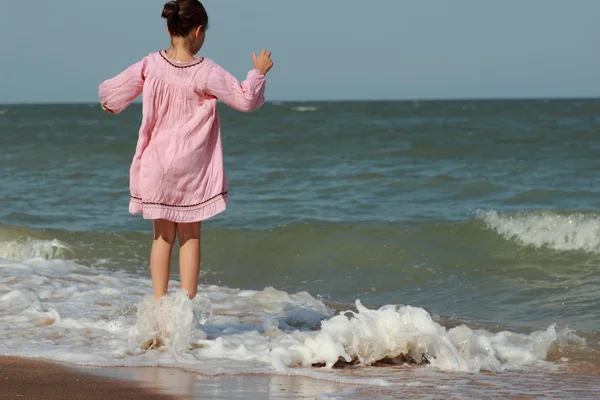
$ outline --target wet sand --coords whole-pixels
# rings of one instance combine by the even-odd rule
[[[562,366],[553,371],[533,369],[512,372],[467,374],[438,372],[425,368],[408,366],[364,368],[350,368],[336,371],[346,378],[361,380],[365,378],[377,379],[382,378],[389,382],[389,386],[357,386],[298,376],[274,375],[228,375],[208,376],[185,371],[175,368],[144,367],[134,368],[108,368],[67,365],[9,357],[0,357],[0,391],[2,399],[126,399],[221,399],[225,400],[242,399],[334,399],[353,400],[357,399],[436,398],[456,399],[467,398],[515,399],[530,399],[539,397],[593,399],[600,398],[600,370],[595,366],[584,363],[577,365]]]
[[[121,380],[76,372],[70,369],[57,364],[27,359],[8,357],[0,357],[0,389],[2,399],[42,399],[47,400],[80,399],[115,399],[132,400],[137,399],[160,400],[181,399],[185,397],[171,396],[162,394],[158,388],[142,381],[137,382]]]
[[[158,385],[164,393],[181,396],[180,398],[199,400],[210,400],[214,399],[225,400],[241,399],[250,400],[300,400],[321,398],[321,395],[337,393],[347,388],[348,384],[343,384],[323,379],[313,379],[308,377],[293,375],[249,374],[233,375],[223,374],[215,376],[194,373],[175,368],[85,368],[85,372],[106,377],[115,377],[142,382],[146,385]]]
[[[276,400],[291,399],[313,399],[324,393],[334,393],[343,389],[345,385],[323,380],[316,380],[299,376],[255,375],[231,375],[207,376],[172,368],[147,367],[131,368],[119,368],[87,367],[12,357],[0,357],[0,398],[5,399],[41,399],[45,400],[72,399],[167,400],[200,399],[272,399]]]

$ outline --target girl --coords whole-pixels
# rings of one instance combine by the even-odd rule
[[[203,45],[208,24],[208,15],[199,0],[178,0],[165,3],[162,16],[166,20],[171,42],[170,49],[150,54],[115,77],[105,81],[98,87],[102,110],[118,115],[143,91],[143,114],[137,147],[130,170],[130,197],[129,210],[133,214],[142,213],[144,219],[153,219],[153,239],[150,261],[154,298],[159,299],[166,295],[170,271],[171,253],[177,236],[180,244],[180,274],[182,287],[191,299],[196,297],[200,264],[200,242],[201,222],[225,210],[227,199],[227,185],[224,171],[217,103],[218,98],[234,109],[246,112],[255,110],[264,104],[265,75],[272,68],[271,53],[263,49],[259,56],[253,53],[254,68],[249,72],[245,81],[240,84],[233,76],[209,59],[195,56]]]

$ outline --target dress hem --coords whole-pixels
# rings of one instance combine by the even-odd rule
[[[210,218],[226,210],[227,201],[227,194],[223,193],[216,196],[207,201],[195,206],[190,207],[172,206],[159,204],[145,203],[138,198],[132,197],[129,204],[129,212],[132,214],[142,214],[143,218],[148,220],[163,219],[177,223],[184,223],[199,222]]]

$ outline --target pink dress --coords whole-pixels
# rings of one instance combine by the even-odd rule
[[[129,210],[132,214],[142,213],[144,219],[164,219],[181,223],[202,221],[225,210],[227,201],[227,185],[223,162],[219,119],[216,106],[218,98],[236,110],[250,112],[260,107],[264,102],[265,77],[257,70],[251,70],[242,83],[214,62],[203,57],[188,63],[171,61],[164,50],[150,54],[115,77],[104,81],[99,88],[99,96],[102,105],[115,113],[123,111],[139,94],[143,93],[143,113],[137,146],[130,170],[130,189],[131,195]]]

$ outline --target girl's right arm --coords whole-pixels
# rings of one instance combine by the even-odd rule
[[[112,113],[117,114],[124,110],[132,101],[142,93],[144,81],[145,59],[131,66],[116,76],[101,83],[99,87],[99,96],[102,109]]]
[[[246,112],[254,111],[264,104],[264,93],[266,81],[265,75],[271,68],[273,64],[270,58],[270,54],[263,50],[259,58],[253,54],[255,68],[248,72],[246,79],[240,84],[238,80],[228,72],[221,67],[215,64],[209,73],[207,81],[207,90],[208,94],[215,96],[229,106],[239,111]]]

